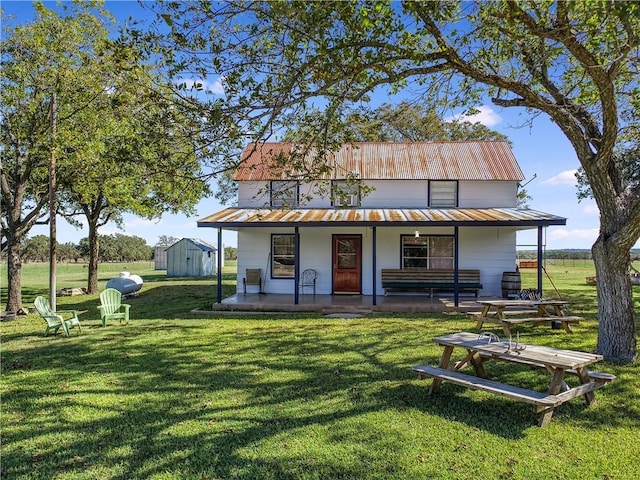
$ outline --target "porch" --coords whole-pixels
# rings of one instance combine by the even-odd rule
[[[489,296],[500,295],[500,277],[515,266],[515,236],[518,229],[538,228],[538,258],[542,259],[543,229],[551,225],[566,225],[566,219],[541,212],[513,208],[375,209],[359,208],[305,208],[279,209],[229,208],[198,221],[198,226],[218,228],[218,249],[222,251],[222,229],[238,230],[238,285],[245,277],[244,271],[261,267],[263,276],[270,281],[268,288],[259,287],[267,296],[239,294],[226,299],[222,298],[222,279],[219,273],[216,310],[266,310],[278,307],[281,312],[287,302],[291,311],[341,310],[346,308],[370,311],[433,312],[475,309],[477,305],[460,291],[458,295],[432,298],[423,296],[407,297],[402,296],[384,297],[379,275],[383,268],[430,267],[430,261],[458,272],[466,268],[480,269],[482,284],[480,293]],[[289,283],[299,285],[302,271],[306,268],[318,269],[319,279],[316,298],[307,297]],[[434,251],[442,253],[432,259],[422,244],[416,249],[409,251],[411,246],[405,239],[428,238],[428,246],[438,238],[448,239],[447,249],[437,244]],[[538,268],[538,290],[542,292],[542,271]],[[341,295],[348,292],[361,292],[366,295],[347,295],[347,300]]]
[[[397,294],[386,296],[377,296],[375,306],[371,295],[349,295],[299,294],[298,304],[294,304],[294,294],[252,293],[246,294],[238,293],[224,299],[219,303],[213,303],[210,311],[197,311],[201,314],[215,314],[223,311],[230,312],[318,312],[326,314],[335,313],[359,313],[363,314],[375,312],[404,313],[431,313],[480,311],[482,308],[473,295],[460,295],[456,308],[454,295],[444,295],[431,297],[427,295],[409,295]]]

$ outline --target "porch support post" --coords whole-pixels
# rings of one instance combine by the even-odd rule
[[[295,226],[294,245],[294,279],[295,283],[294,290],[294,304],[297,305],[299,304],[299,296],[300,262],[300,244],[299,227]]]
[[[376,279],[377,263],[376,265],[377,243],[377,239],[376,237],[377,233],[376,226],[373,226],[372,229],[372,305],[377,305],[377,298],[376,289],[377,291]]]
[[[454,303],[455,307],[459,307],[459,227],[455,225],[454,230]]]
[[[542,273],[543,251],[542,252],[543,236],[543,227],[539,225],[538,229],[537,242],[537,284],[538,282],[537,288],[542,296],[542,284],[543,280]]]
[[[217,303],[220,304],[222,300],[222,261],[224,253],[222,242],[222,228],[220,227],[218,228],[217,249]]]

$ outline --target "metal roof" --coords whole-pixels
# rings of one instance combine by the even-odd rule
[[[404,225],[419,226],[521,226],[527,227],[557,225],[566,225],[566,218],[534,210],[510,208],[456,208],[438,209],[432,208],[414,209],[390,208],[386,209],[374,208],[312,208],[278,209],[228,208],[203,218],[197,222],[198,227],[236,228],[243,227],[326,226],[400,226]]]
[[[365,180],[390,179],[458,180],[487,180],[522,181],[524,177],[507,141],[457,141],[450,142],[362,142],[343,145],[337,152],[327,155],[325,163],[332,168],[320,175],[320,179],[341,179],[350,174],[355,174]],[[294,178],[296,172],[291,166],[297,162],[318,169],[318,151],[312,147],[305,151],[303,145],[277,142],[268,142],[248,145],[242,155],[242,162],[232,178],[237,181],[261,181]]]
[[[200,239],[196,238],[184,238],[179,241],[168,247],[166,247],[166,250],[170,249],[175,246],[184,240],[192,244],[201,250],[206,252],[210,252],[214,253],[218,250],[214,246]]]

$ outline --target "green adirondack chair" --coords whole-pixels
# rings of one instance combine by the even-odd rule
[[[42,296],[38,296],[34,301],[34,306],[41,317],[46,321],[47,325],[43,336],[47,336],[51,330],[55,335],[61,326],[62,327],[66,337],[70,337],[70,329],[77,326],[80,332],[81,330],[81,326],[75,310],[58,310],[54,312],[51,308],[49,300]],[[65,319],[64,317],[70,317]]]
[[[118,290],[112,288],[108,288],[101,292],[100,297],[101,305],[97,307],[100,312],[103,327],[105,327],[107,320],[119,319],[121,323],[129,324],[129,313],[130,305],[128,304],[121,303],[122,295]]]

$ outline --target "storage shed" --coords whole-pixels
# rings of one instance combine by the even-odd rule
[[[188,238],[184,238],[166,249],[167,261],[167,276],[172,277],[178,276],[197,277],[209,276],[216,274],[217,256],[217,249],[211,245],[199,239]]]
[[[166,251],[168,247],[167,245],[156,245],[154,248],[154,262],[155,270],[167,270],[167,255]]]

